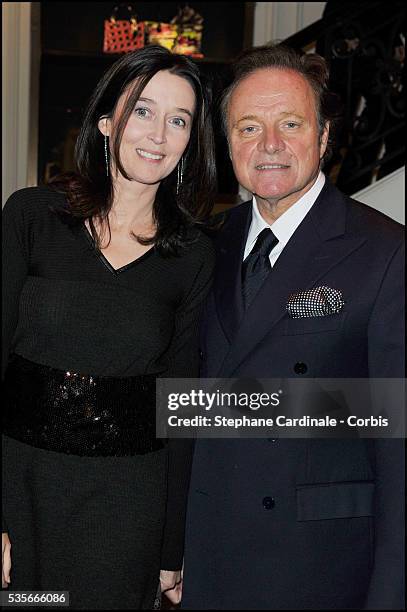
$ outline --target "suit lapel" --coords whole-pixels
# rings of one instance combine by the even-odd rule
[[[241,322],[218,376],[223,377],[231,376],[238,366],[263,338],[286,314],[286,306],[289,295],[294,292],[311,288],[334,267],[365,242],[365,238],[361,235],[353,236],[347,235],[345,231],[346,215],[346,204],[341,194],[327,181],[317,200],[287,244],[266,281],[260,290],[250,307],[242,317]]]

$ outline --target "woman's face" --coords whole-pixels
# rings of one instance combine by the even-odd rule
[[[154,184],[159,182],[171,173],[178,163],[189,141],[196,100],[194,90],[187,80],[168,71],[160,71],[153,76],[144,89],[131,114],[124,130],[120,146],[120,156],[122,164],[129,177],[135,181],[145,184]],[[129,93],[125,92],[119,99],[112,121],[102,119],[99,125],[101,129],[104,123],[107,130],[107,135],[114,134],[115,122],[120,115]]]

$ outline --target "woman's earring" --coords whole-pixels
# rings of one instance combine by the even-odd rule
[[[183,172],[184,160],[182,156],[178,164],[177,177],[177,187],[176,191],[177,195],[178,195],[183,179]]]
[[[108,146],[108,139],[107,135],[104,135],[104,146],[105,158],[106,172],[106,176],[109,176],[109,165]]]

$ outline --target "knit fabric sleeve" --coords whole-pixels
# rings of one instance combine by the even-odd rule
[[[166,377],[194,378],[198,377],[199,369],[199,331],[200,319],[205,299],[209,291],[214,265],[214,251],[210,240],[202,234],[200,240],[196,247],[196,253],[199,260],[199,265],[194,276],[191,289],[186,295],[176,314],[175,329],[172,344],[169,351],[169,368]],[[168,444],[168,483],[166,517],[161,559],[161,569],[168,570],[178,570],[182,568],[185,529],[186,509],[194,443],[193,439],[169,439]]]
[[[26,189],[14,193],[7,201],[3,209],[2,222],[2,277],[3,281],[2,300],[2,381],[7,366],[12,339],[17,326],[20,294],[28,274],[29,256],[30,230],[33,214],[26,204],[30,194],[30,190]]]
[[[29,229],[31,217],[26,205],[27,190],[22,190],[13,194],[7,201],[3,209],[2,222],[2,280],[3,284],[2,297],[2,381],[7,366],[11,344],[17,326],[20,294],[28,273],[29,251]],[[2,532],[8,532],[7,522],[2,512]]]

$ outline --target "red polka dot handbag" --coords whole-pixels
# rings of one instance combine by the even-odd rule
[[[111,18],[104,21],[104,30],[103,53],[121,53],[130,51],[144,47],[145,41],[145,26],[144,22],[137,22],[136,16],[133,9],[132,5],[127,5],[127,9],[128,15],[127,19],[118,19],[119,5],[113,8]]]

